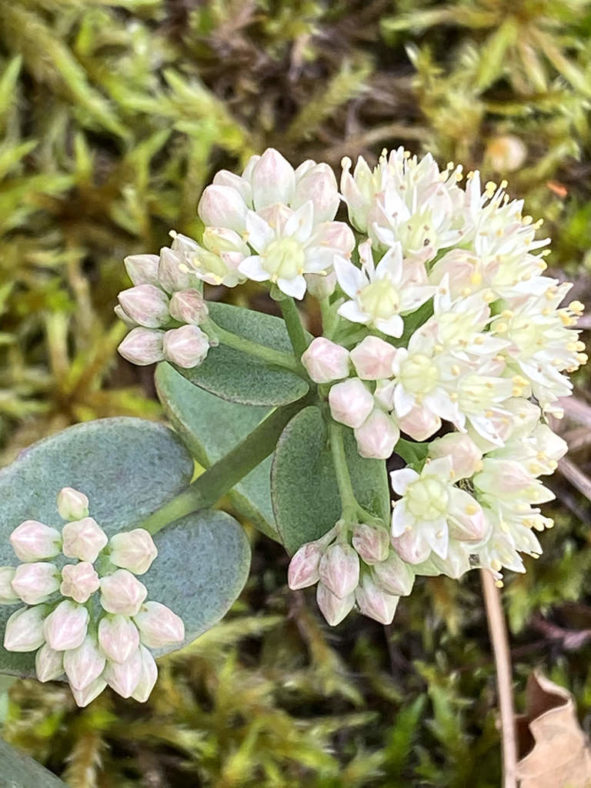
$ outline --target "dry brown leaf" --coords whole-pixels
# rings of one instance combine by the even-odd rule
[[[589,788],[591,784],[591,752],[588,739],[579,726],[574,701],[571,694],[565,689],[555,684],[538,672],[534,672],[529,678],[526,693],[526,714],[516,717],[519,751],[522,759],[518,761],[517,772],[520,788]]]

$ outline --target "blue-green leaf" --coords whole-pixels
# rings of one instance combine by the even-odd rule
[[[192,385],[169,364],[163,363],[157,367],[155,378],[158,395],[169,419],[192,454],[203,467],[207,468],[226,454],[255,429],[260,422],[269,412],[269,407],[240,405],[220,398]],[[240,481],[229,495],[232,505],[243,516],[252,521],[255,526],[272,538],[278,539],[271,502],[270,485],[271,457],[270,456]]]
[[[220,620],[228,610],[242,590],[247,580],[250,563],[250,548],[248,540],[239,523],[225,512],[214,510],[204,510],[187,516],[156,534],[154,538],[158,551],[158,556],[150,569],[141,579],[149,591],[149,597],[168,606],[183,619],[185,626],[185,643],[189,643]],[[163,649],[158,653],[164,653],[172,649]]]
[[[0,767],[1,785],[7,788],[66,788],[66,784],[36,761],[13,747],[0,738]]]
[[[272,468],[271,485],[273,505],[278,530],[287,552],[292,553],[303,543],[317,539],[331,528],[341,516],[341,504],[331,454],[326,426],[319,407],[311,406],[299,412],[289,423],[282,434],[276,450]],[[371,513],[387,521],[390,513],[390,494],[384,461],[363,459],[359,456],[352,430],[345,430],[345,449],[349,471],[358,502]]]
[[[245,353],[221,345],[210,350],[207,358],[201,365],[192,369],[179,369],[180,373],[192,383],[224,399],[242,404],[274,406],[287,404],[303,397],[308,392],[308,385],[304,379],[286,369],[269,366],[259,359]],[[291,345],[284,321],[279,318],[255,311],[221,303],[212,303],[209,308],[212,319],[224,329],[276,350],[291,352]]]

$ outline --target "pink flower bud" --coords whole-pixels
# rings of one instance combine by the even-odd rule
[[[57,569],[53,564],[41,562],[22,564],[17,567],[12,583],[13,590],[27,605],[36,605],[45,602],[59,587],[59,582]]]
[[[414,583],[415,575],[410,566],[403,561],[396,553],[392,552],[385,560],[373,566],[373,572],[374,580],[388,593],[397,596],[406,596],[410,594]]]
[[[76,648],[66,651],[63,658],[63,663],[66,675],[71,686],[78,691],[83,690],[100,677],[105,666],[106,660],[104,656],[99,650],[93,637],[87,635],[81,645]]]
[[[289,204],[293,198],[295,189],[295,176],[293,168],[285,158],[275,149],[269,148],[261,156],[253,166],[250,180],[252,188],[253,202],[255,211],[279,203]],[[227,222],[222,224],[228,226]]]
[[[364,380],[373,380],[386,379],[392,377],[392,368],[396,353],[396,348],[389,343],[375,336],[366,336],[351,352],[351,359],[359,377]]]
[[[365,524],[358,524],[354,527],[352,539],[353,547],[366,564],[373,564],[383,561],[388,557],[390,538],[389,532],[384,528],[376,527]]]
[[[111,552],[110,557],[111,563],[117,566],[128,570],[137,575],[142,575],[147,571],[158,554],[158,551],[149,532],[144,529],[139,528],[128,532],[119,533],[112,537],[110,541]]]
[[[133,694],[141,679],[143,670],[143,661],[138,647],[125,661],[120,663],[114,662],[108,662],[104,672],[104,677],[110,687],[116,692],[124,698],[128,698]]]
[[[332,386],[329,393],[329,403],[332,417],[336,421],[353,428],[360,427],[373,409],[374,405],[373,396],[361,381],[355,377]]]
[[[24,607],[19,609],[10,616],[6,622],[4,638],[4,647],[7,651],[20,652],[27,652],[36,651],[44,642],[44,620],[47,613],[47,607],[43,605],[39,605],[32,607]]]
[[[103,692],[107,685],[106,681],[102,677],[98,678],[82,690],[76,690],[75,688],[71,687],[72,694],[78,707],[83,708],[90,704],[97,696]]]
[[[77,564],[72,564],[64,566],[62,573],[62,580],[60,588],[62,595],[71,597],[77,602],[81,604],[85,603],[93,593],[97,591],[100,585],[99,577],[93,566],[90,562],[84,561]]]
[[[219,185],[210,185],[204,191],[198,206],[198,213],[205,226],[220,227],[230,229],[240,233],[244,233],[247,208],[246,204],[237,191],[229,186]]]
[[[157,666],[153,656],[144,646],[140,646],[139,650],[142,662],[139,681],[132,694],[132,697],[139,702],[146,702],[150,695],[156,682],[158,674]]]
[[[89,616],[87,609],[69,600],[61,602],[45,620],[43,630],[45,639],[50,647],[58,651],[63,651],[76,648],[82,644],[86,636]]]
[[[337,280],[334,271],[329,271],[320,273],[304,274],[308,291],[311,295],[319,300],[326,298],[332,294],[336,287]]]
[[[318,583],[316,597],[318,606],[327,622],[331,626],[336,626],[344,619],[353,608],[355,601],[354,593],[350,593],[345,598],[340,598],[331,592],[323,583]]]
[[[150,601],[144,604],[141,610],[133,619],[139,628],[142,642],[149,648],[159,648],[184,641],[185,630],[183,620],[166,606],[157,602]]]
[[[231,230],[221,227],[206,227],[203,234],[203,244],[209,251],[221,256],[226,253],[236,253],[242,259],[250,254],[249,249],[239,234]]]
[[[139,647],[140,639],[138,630],[134,623],[128,617],[121,615],[103,617],[99,622],[98,635],[99,643],[104,653],[113,662],[123,662],[127,660],[133,651]]]
[[[123,322],[128,328],[133,328],[137,327],[137,323],[128,316],[118,303],[114,308],[114,312],[117,318]]]
[[[208,307],[201,293],[195,289],[189,289],[176,292],[172,295],[170,302],[170,313],[172,317],[182,323],[199,325],[208,317]]]
[[[483,470],[474,476],[473,482],[480,491],[501,497],[507,497],[521,492],[529,487],[532,483],[532,476],[522,464],[516,461],[486,458],[483,463]]]
[[[160,287],[168,293],[184,290],[190,287],[191,278],[184,257],[181,253],[167,247],[163,247],[160,251],[160,256],[158,270],[158,275]]]
[[[199,246],[195,240],[189,237],[175,231],[170,231],[169,235],[172,237],[171,249],[181,258],[181,262],[188,264],[192,259],[199,247]]]
[[[464,490],[456,489],[454,491],[448,524],[450,536],[461,541],[474,542],[481,542],[489,533],[489,524],[481,507],[474,497]]]
[[[418,564],[424,562],[430,555],[431,549],[426,540],[421,537],[421,532],[414,529],[410,531],[406,531],[399,537],[392,538],[392,545],[400,557],[406,562],[410,564]]]
[[[297,179],[292,207],[297,209],[310,199],[314,203],[314,217],[316,222],[325,222],[333,220],[338,209],[340,200],[335,175],[327,163],[316,164],[306,171],[304,175]]]
[[[59,554],[61,538],[59,531],[35,520],[27,520],[17,527],[10,536],[9,540],[16,555],[21,561],[30,562],[51,558]]]
[[[320,560],[319,569],[319,576],[322,583],[334,594],[339,598],[343,598],[353,592],[359,581],[359,557],[353,548],[347,544],[335,543],[328,548]]]
[[[355,591],[355,598],[358,606],[361,613],[385,625],[391,624],[399,601],[399,597],[388,594],[379,586],[374,581],[368,574],[363,576],[360,584]]]
[[[400,437],[400,433],[392,417],[383,412],[380,408],[375,408],[362,425],[354,431],[359,453],[364,458],[387,459],[391,456]]]
[[[140,366],[144,366],[156,363],[164,359],[163,346],[163,340],[165,332],[161,330],[153,330],[141,327],[133,329],[123,340],[118,347],[118,351],[121,356],[131,363]]]
[[[102,578],[100,582],[101,590],[101,605],[107,612],[129,616],[133,616],[138,613],[147,595],[147,588],[128,571],[124,569],[118,569],[112,574]]]
[[[243,177],[224,169],[217,172],[213,179],[213,185],[227,186],[238,192],[247,205],[252,205],[252,191],[250,183],[246,176],[246,169]],[[246,168],[254,166],[255,160],[259,160],[260,156],[252,156]]]
[[[290,589],[295,590],[301,589],[315,584],[319,579],[319,565],[322,554],[322,550],[317,542],[311,542],[303,545],[298,549],[291,559],[288,570],[288,584]]]
[[[397,419],[400,430],[416,441],[423,441],[429,438],[441,428],[441,419],[426,408],[420,406],[416,406],[407,414],[403,417]]]
[[[152,254],[140,254],[127,256],[124,260],[125,268],[129,277],[134,285],[150,284],[158,287],[158,268],[159,256]]]
[[[466,433],[450,433],[433,441],[429,446],[429,458],[451,457],[454,480],[472,477],[482,466],[482,453],[476,444]]]
[[[179,328],[170,330],[165,333],[163,348],[166,359],[176,365],[183,368],[192,368],[201,364],[206,357],[209,349],[209,340],[206,334],[194,325],[184,325]]]
[[[61,518],[67,521],[80,520],[88,516],[89,512],[89,502],[87,496],[80,492],[70,487],[64,487],[59,492],[57,498],[57,508]]]
[[[37,652],[35,658],[35,666],[37,679],[42,682],[46,682],[59,679],[64,674],[63,661],[63,653],[56,651],[45,644]]]
[[[0,605],[11,605],[19,601],[19,597],[13,589],[11,584],[15,574],[15,568],[6,566],[7,567],[0,567]]]
[[[348,377],[349,372],[349,352],[343,347],[323,337],[318,337],[313,340],[303,354],[301,360],[311,379],[317,383],[325,383]]]
[[[62,533],[63,544],[62,548],[64,555],[70,558],[76,558],[82,561],[93,563],[108,542],[108,537],[92,517],[86,517],[80,520],[68,523],[64,527]]]
[[[169,322],[168,298],[162,290],[154,285],[144,284],[122,291],[118,296],[119,304],[129,318],[139,325],[148,328],[159,328]]]

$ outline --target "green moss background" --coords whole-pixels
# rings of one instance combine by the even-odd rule
[[[554,240],[550,263],[556,275],[575,279],[574,297],[585,300],[591,289],[591,3],[587,0],[335,0],[0,0],[0,461],[6,464],[26,445],[75,421],[122,414],[159,419],[150,371],[129,367],[114,352],[124,331],[111,312],[117,292],[127,285],[121,261],[128,253],[158,250],[171,227],[190,235],[199,231],[195,207],[202,189],[219,167],[239,168],[249,155],[273,144],[296,164],[309,156],[338,166],[342,155],[376,157],[382,148],[399,145],[482,169],[486,178],[510,180],[509,192],[525,197],[528,212],[543,217]],[[227,620],[183,652],[164,661],[158,686],[147,706],[123,701],[106,692],[86,710],[76,710],[67,689],[22,681],[0,690],[0,733],[60,775],[73,788],[159,786],[446,786],[499,786],[500,766],[493,669],[477,572],[460,582],[424,578],[401,605],[391,628],[354,616],[332,631],[323,624],[308,593],[289,593],[285,583],[287,560],[279,547],[252,534],[255,549],[251,581]],[[528,561],[528,575],[509,577],[503,592],[509,619],[518,704],[533,666],[574,692],[583,726],[591,726],[591,511],[588,503],[560,476],[554,477],[556,528],[543,536],[545,554],[538,562]],[[576,429],[572,460],[589,472],[586,427]],[[579,372],[577,396],[589,399],[588,373]],[[260,307],[255,289],[230,294]]]

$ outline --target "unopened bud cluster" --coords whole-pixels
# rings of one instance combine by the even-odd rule
[[[195,242],[185,236],[174,234],[172,246],[161,249],[160,255],[144,254],[130,256],[125,259],[126,270],[134,286],[121,292],[114,312],[132,329],[119,346],[119,354],[135,365],[146,365],[167,360],[183,368],[191,368],[199,365],[207,355],[210,344],[207,334],[199,327],[208,317],[207,305],[199,289],[193,287],[187,263],[196,248]]]
[[[89,516],[88,499],[84,494],[71,488],[63,488],[58,495],[57,509],[65,524],[61,530],[34,520],[23,521],[11,534],[10,543],[21,565],[0,567],[0,605],[26,604],[8,618],[4,636],[4,649],[16,652],[36,652],[36,675],[41,682],[67,678],[78,706],[86,706],[108,686],[124,697],[131,697],[141,702],[147,701],[157,678],[157,667],[150,649],[181,643],[185,637],[183,621],[166,606],[147,599],[148,591],[136,576],[146,573],[158,553],[150,534],[142,529],[118,533],[109,539],[97,522]]]
[[[388,528],[384,524],[349,523],[341,520],[335,527],[320,539],[303,545],[292,557],[288,573],[288,582],[291,589],[296,590],[317,584],[316,596],[318,605],[328,623],[333,627],[341,622],[355,606],[363,614],[384,624],[391,624],[400,597],[409,595],[413,586],[415,574],[411,566],[399,557],[391,545]]]

